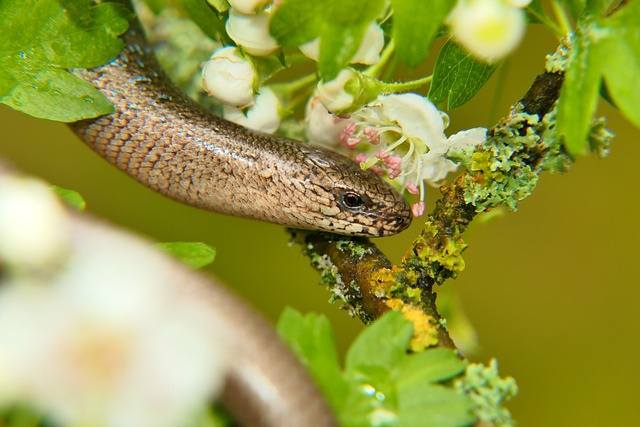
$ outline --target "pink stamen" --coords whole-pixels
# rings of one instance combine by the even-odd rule
[[[411,194],[416,195],[417,195],[419,191],[415,184],[414,184],[410,181],[409,181],[406,186],[407,191]]]
[[[390,153],[383,149],[382,149],[378,151],[375,156],[379,159],[381,159],[383,160],[389,157],[390,157]]]
[[[418,202],[413,204],[411,208],[412,213],[414,217],[419,217],[423,215],[426,207],[424,201],[420,201]]]
[[[384,165],[387,167],[395,170],[400,168],[402,162],[402,158],[398,156],[389,156],[385,158],[384,159]]]
[[[379,133],[378,132],[375,128],[371,127],[366,127],[363,131],[363,133],[367,139],[368,139],[371,144],[376,145],[380,143]]]
[[[351,138],[347,138],[345,142],[346,142],[347,146],[352,147],[353,147],[359,143],[360,142],[360,138],[353,138],[349,137]]]
[[[362,163],[366,161],[366,154],[364,153],[360,153],[355,156],[354,161],[357,163]]]

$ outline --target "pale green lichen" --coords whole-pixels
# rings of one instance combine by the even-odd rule
[[[568,60],[575,36],[573,32],[569,32],[563,39],[561,44],[554,53],[546,56],[546,61],[545,68],[547,72],[554,73],[563,73],[567,67]]]
[[[516,425],[512,419],[509,410],[503,407],[503,404],[517,394],[518,388],[515,380],[511,377],[501,378],[498,373],[498,365],[496,360],[492,359],[488,366],[472,363],[467,366],[465,374],[454,381],[454,386],[459,392],[468,396],[472,399],[475,405],[474,411],[477,417],[482,421],[492,423],[497,427],[512,427]]]
[[[351,257],[356,259],[357,261],[361,261],[365,255],[371,254],[371,249],[364,247],[356,242],[351,240],[341,240],[336,243],[336,248],[342,253],[346,253]]]

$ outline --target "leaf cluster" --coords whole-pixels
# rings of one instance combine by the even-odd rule
[[[407,351],[413,332],[413,326],[399,312],[390,312],[366,328],[352,344],[346,355],[344,369],[340,365],[331,327],[326,317],[312,313],[303,315],[292,309],[285,309],[278,324],[278,332],[308,368],[316,381],[327,397],[338,418],[340,425],[344,427],[386,426],[419,427],[469,426],[475,422],[474,405],[470,398],[456,391],[448,382],[465,371],[466,364],[451,349],[433,349],[411,355]]]

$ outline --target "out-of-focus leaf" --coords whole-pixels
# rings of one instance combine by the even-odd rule
[[[66,189],[55,185],[51,185],[51,190],[55,192],[67,205],[71,206],[79,211],[84,211],[86,207],[86,203],[83,197],[77,191]]]
[[[214,260],[216,253],[215,249],[205,243],[199,242],[164,242],[155,244],[161,249],[177,258],[192,268],[199,269],[207,265],[211,264]]]

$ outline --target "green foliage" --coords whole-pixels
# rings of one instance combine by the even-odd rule
[[[327,319],[323,316],[315,314],[303,315],[292,309],[285,309],[278,324],[278,332],[309,369],[336,413],[342,427],[363,426],[396,426],[400,427],[425,426],[466,426],[474,424],[475,418],[472,414],[473,405],[468,397],[441,383],[459,375],[465,370],[465,362],[459,359],[451,349],[433,349],[417,354],[406,354],[412,334],[412,325],[397,312],[388,313],[365,329],[348,350],[344,369],[340,368],[332,332]]]
[[[114,58],[123,46],[117,36],[127,30],[130,14],[124,6],[112,3],[105,3],[93,6],[88,0],[3,0],[0,4],[0,79],[0,102],[36,117],[68,122],[94,117],[112,112],[112,105],[93,86],[69,73],[66,68],[80,67],[85,68],[98,66]]]
[[[152,10],[155,15],[159,14],[167,6],[168,0],[143,0],[146,5]]]
[[[477,59],[450,39],[442,48],[437,58],[433,75],[433,79],[428,96],[433,103],[441,103],[448,99],[447,108],[452,109],[459,107],[468,102],[481,89],[491,76],[496,68],[496,64],[490,64]]]
[[[432,40],[456,2],[452,0],[434,0],[430,1],[418,0],[392,0],[391,4],[394,11],[393,37],[396,42],[398,56],[410,67],[416,67],[425,59],[429,52]]]
[[[155,245],[162,250],[172,255],[190,267],[195,269],[199,269],[207,265],[211,264],[214,260],[216,253],[215,249],[205,243],[199,242],[162,242]]]
[[[208,4],[206,0],[182,0],[183,6],[185,10],[191,18],[207,36],[215,40],[220,40],[227,44],[232,44],[231,40],[226,33],[225,28],[225,17],[217,12]]]
[[[640,73],[640,29],[637,24],[640,20],[640,4],[631,1],[611,16],[601,17],[605,5],[601,2],[589,2],[586,9],[594,14],[585,16],[573,38],[563,86],[558,104],[558,132],[563,137],[567,151],[574,156],[583,152],[588,146],[588,137],[597,105],[601,83],[603,78],[616,105],[625,116],[637,126],[640,126],[640,110],[636,107],[640,101],[640,84],[636,78]]]
[[[63,202],[79,211],[84,211],[86,207],[86,203],[83,197],[77,191],[67,189],[54,185],[50,187],[63,201]]]
[[[296,47],[320,36],[319,71],[323,79],[329,81],[336,77],[340,70],[345,67],[358,49],[367,27],[382,11],[385,2],[381,0],[372,0],[364,2],[360,0],[287,0],[275,13],[271,21],[270,30],[273,37],[284,47]]]

